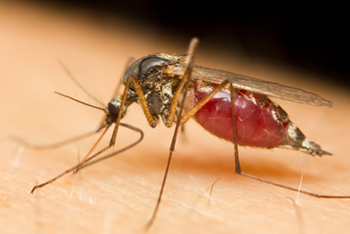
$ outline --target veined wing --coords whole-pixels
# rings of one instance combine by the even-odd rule
[[[317,95],[300,89],[287,86],[254,78],[242,75],[219,70],[212,69],[199,66],[195,65],[192,72],[192,79],[200,79],[207,82],[219,84],[228,79],[232,82],[233,86],[238,89],[242,89],[272,97],[275,97],[284,100],[291,101],[299,103],[322,107],[332,107],[332,102],[325,99]]]

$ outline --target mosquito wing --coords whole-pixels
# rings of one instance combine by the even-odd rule
[[[228,79],[232,82],[233,86],[238,89],[242,89],[272,97],[294,102],[316,106],[323,107],[332,107],[332,102],[325,99],[317,95],[300,89],[282,85],[280,84],[257,79],[242,75],[219,70],[212,69],[199,66],[195,65],[192,74],[192,79],[200,79],[206,82],[219,84]]]

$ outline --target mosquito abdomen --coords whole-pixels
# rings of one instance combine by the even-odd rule
[[[234,94],[236,115],[237,139],[238,144],[244,146],[270,148],[281,147],[299,150],[312,155],[330,155],[330,153],[322,150],[319,145],[307,139],[297,126],[289,120],[287,113],[277,104],[271,101],[267,96],[243,90],[237,90],[238,92]],[[228,90],[223,90],[218,93],[195,114],[194,119],[205,129],[216,136],[228,141],[233,142],[233,134],[231,104],[231,98]],[[193,90],[191,90],[193,96],[192,105],[203,98],[211,92],[217,86],[212,84],[207,84],[199,81],[194,84]]]

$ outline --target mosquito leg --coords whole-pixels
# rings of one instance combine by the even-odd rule
[[[191,110],[187,112],[185,116],[182,117],[181,124],[182,124],[186,123],[192,116],[206,104],[209,100],[215,96],[215,94],[222,90],[230,81],[229,80],[225,80],[210,93],[198,102]],[[236,112],[235,114],[234,97],[235,90],[232,85],[233,84],[230,84],[231,104],[233,132],[234,141],[235,166],[235,170],[237,174],[241,174],[241,167],[240,167],[237,143],[236,118],[235,120]]]
[[[156,123],[149,111],[148,106],[143,93],[140,85],[135,77],[132,77],[128,78],[125,85],[126,87],[123,96],[121,106],[125,106],[125,104],[127,96],[127,92],[130,86],[131,81],[132,82],[135,90],[139,98],[140,104],[148,121],[148,122],[151,127],[155,127]],[[120,110],[117,118],[114,132],[110,142],[113,146],[114,145],[117,132],[118,128],[119,130],[119,125],[123,125],[135,131],[141,132],[141,136],[140,140],[125,148],[121,150],[115,152],[100,159],[94,161],[88,164],[90,165],[110,157],[126,150],[132,147],[141,141],[143,137],[143,134],[141,130],[125,124],[121,124],[120,121],[122,116],[123,110],[123,108],[120,108]],[[89,156],[96,146],[97,146],[98,142],[96,142],[89,152],[85,157],[84,160]],[[75,173],[81,168],[79,168],[73,173]]]
[[[99,155],[104,152],[112,146],[110,143],[109,145],[105,147],[90,157],[85,160],[84,160],[72,167],[55,177],[49,180],[44,183],[34,186],[32,190],[31,189],[31,193],[34,193],[35,190],[39,188],[41,188],[53,182],[59,178],[72,171],[73,171],[82,166],[86,163]],[[101,135],[100,138],[102,138],[106,132],[108,130],[109,126],[107,126]]]
[[[319,198],[324,198],[345,199],[349,199],[350,197],[350,196],[325,195],[314,193],[284,185],[256,177],[246,173],[242,172],[239,160],[238,151],[237,133],[236,122],[236,117],[234,100],[234,96],[235,90],[232,85],[231,83],[230,85],[231,100],[232,116],[233,130],[234,144],[235,166],[235,172],[240,175],[244,176],[269,184],[286,189],[293,191],[302,193],[311,196]]]
[[[83,159],[82,161],[85,161],[90,155],[97,146],[100,141],[101,141],[102,137],[100,137],[94,144],[86,155]],[[75,174],[79,169],[79,168],[74,172]]]
[[[120,88],[123,83],[123,80],[122,79],[124,74],[128,67],[129,66],[136,60],[134,59],[136,58],[130,57],[125,64],[123,71],[121,74],[121,76],[114,92],[112,96],[112,98],[118,95]],[[100,121],[100,125],[98,126],[103,126],[105,122],[105,118],[104,118]]]
[[[329,195],[324,195],[310,192],[303,190],[299,190],[299,189],[277,183],[256,177],[249,174],[247,174],[243,172],[242,172],[239,174],[259,181],[279,187],[293,191],[298,192],[311,196],[319,198],[338,199],[350,199],[350,196]]]
[[[181,120],[181,124],[185,124],[194,114],[206,104],[209,100],[215,96],[215,94],[222,90],[229,82],[229,80],[225,80],[210,93],[198,102],[197,102],[195,106],[184,115]]]
[[[237,134],[235,112],[234,96],[235,90],[230,83],[231,102],[232,114],[232,123],[233,129],[234,145],[235,167],[235,171],[237,174],[245,176],[256,180],[270,184],[290,190],[298,192],[299,190],[295,188],[287,186],[266,180],[247,174],[242,171],[240,164],[238,151]],[[203,106],[218,92],[226,86],[229,82],[229,80],[226,80],[218,86],[210,93],[196,104],[193,108],[184,115],[181,121],[181,125],[185,123]],[[320,198],[335,198],[346,199],[350,198],[350,196],[323,195],[309,192],[308,191],[300,190],[300,194],[301,193]]]
[[[161,187],[160,194],[159,194],[155,209],[150,220],[146,226],[146,228],[149,228],[155,220],[157,212],[159,208],[166,181],[169,170],[173,152],[174,152],[175,148],[176,141],[178,133],[178,131],[181,125],[181,123],[180,123],[183,110],[187,91],[188,87],[189,87],[190,79],[187,79],[186,85],[184,89],[185,89],[184,97],[181,104],[180,109],[177,120],[173,136],[170,148],[170,150],[167,164]],[[187,76],[190,77],[193,66],[191,63],[188,69]]]
[[[96,153],[89,157],[87,156],[81,162],[62,173],[48,181],[39,185],[33,187],[33,188],[30,193],[34,193],[34,191],[38,188],[44,187],[46,185],[51,183],[68,173],[80,168],[81,167],[86,163],[90,161],[94,158],[98,156],[110,148],[115,145],[117,133],[120,125],[120,123],[125,105],[127,97],[129,87],[132,80],[132,77],[126,81],[126,87],[123,94],[120,106],[120,110],[119,112],[116,120],[114,129],[109,145],[100,150]],[[97,142],[99,142],[102,138],[110,126],[111,125],[107,125]],[[94,148],[96,144],[92,147],[93,148]]]
[[[66,145],[73,142],[78,141],[87,137],[95,134],[100,131],[100,127],[99,129],[82,134],[65,140],[58,142],[50,144],[38,145],[33,144],[25,141],[25,140],[20,137],[16,136],[8,136],[5,140],[13,141],[20,144],[26,146],[24,147],[29,148],[35,150],[40,150],[56,148]]]
[[[143,93],[142,89],[140,85],[135,77],[131,77],[127,80],[131,80],[131,82],[133,82],[134,89],[136,92],[138,96],[140,103],[141,106],[143,110],[147,120],[150,126],[153,128],[156,126],[156,122],[155,121],[150,113],[147,103],[147,102]]]
[[[123,108],[125,104],[127,97],[129,87],[131,82],[133,83],[134,89],[136,92],[139,98],[140,102],[140,104],[149,123],[150,127],[155,127],[156,123],[153,118],[149,111],[148,106],[143,93],[140,85],[135,77],[131,77],[127,79],[125,86],[126,86],[122,99],[120,111],[119,110],[118,116],[115,123],[115,128],[110,144],[114,145],[117,132],[118,128],[119,130],[119,125],[121,125],[120,121],[122,117],[123,112]],[[96,146],[97,146],[98,142],[96,142],[89,152],[85,157],[84,160],[89,156]],[[127,126],[131,129],[135,130],[129,125],[125,125],[123,126]],[[111,154],[107,158],[112,156],[115,154]],[[142,131],[138,129],[135,131],[139,131],[143,132]],[[102,158],[105,159],[106,157]],[[99,161],[103,159],[98,160]]]
[[[175,93],[170,107],[169,114],[167,121],[165,124],[167,127],[171,127],[172,123],[173,123],[176,110],[180,96],[183,92],[183,88],[186,82],[186,78],[185,80],[186,75],[184,74],[183,78],[179,84]],[[188,68],[193,62],[194,53],[199,42],[198,38],[193,38],[190,43],[185,61],[186,66],[185,70],[185,74],[189,70]],[[191,79],[190,75],[187,79]]]
[[[186,100],[187,90],[188,90],[191,78],[191,74],[193,69],[193,60],[195,49],[198,43],[198,39],[194,38],[191,42],[188,51],[188,55],[186,60],[188,63],[183,79],[183,80],[187,81],[185,83],[185,87],[179,91],[179,95],[182,91],[183,95],[184,93],[183,98],[180,107],[180,111],[179,111],[174,133],[171,144],[170,149],[168,160],[166,167],[165,172],[162,183],[156,206],[153,213],[151,218],[147,224],[146,227],[147,230],[152,225],[156,217],[162,197],[167,177],[169,170],[173,152],[174,152],[175,148],[178,131],[181,125],[181,119],[184,106]],[[175,98],[175,94],[171,105],[172,107],[174,102],[175,102],[177,107],[178,97],[176,100]],[[169,113],[168,121],[168,123],[170,119],[172,122],[172,118],[170,118],[170,114]],[[176,94],[178,91],[177,89]]]
[[[128,58],[128,59],[125,65],[122,73],[116,88],[113,94],[112,98],[118,95],[120,88],[123,83],[123,76],[127,69],[135,60],[135,58],[132,57]]]
[[[148,106],[141,88],[136,78],[132,77],[130,77],[126,82],[126,86],[122,99],[121,107],[124,107],[125,105],[126,100],[129,87],[131,82],[133,83],[135,91],[139,97],[140,103],[144,111],[146,117],[151,127],[155,127],[156,125],[155,121],[154,120],[149,111]],[[63,94],[59,93],[55,92],[60,95],[78,102],[104,111],[107,113],[109,111],[105,109],[93,106]],[[123,108],[121,108],[121,110],[116,121],[116,124],[114,133],[116,134],[117,130],[118,130],[121,118],[121,116],[123,112]],[[99,142],[99,140],[98,140],[86,155],[82,161],[84,161],[88,158]],[[115,142],[114,136],[113,134],[111,141]],[[76,173],[79,169],[78,167],[77,170],[73,173]],[[105,123],[104,122],[101,126],[105,125]]]
[[[108,111],[106,108],[97,107],[81,101],[66,95],[56,92],[55,93],[57,94],[70,99],[82,104],[83,104],[90,107],[98,109],[104,111],[107,115]],[[93,146],[83,159],[82,161],[84,161],[92,152],[98,144],[100,140],[100,138]],[[106,126],[106,123],[103,123],[103,125],[101,125],[97,131],[99,131]],[[73,172],[75,173],[78,171]]]
[[[140,133],[140,137],[138,140],[131,144],[126,147],[123,148],[110,154],[97,159],[92,161],[85,164],[81,167],[78,169],[80,170],[86,167],[99,162],[103,160],[107,159],[114,156],[131,148],[138,144],[140,142],[141,142],[144,136],[143,132],[142,130],[135,127],[127,124],[121,123],[120,126],[123,126],[128,128],[139,133]],[[77,171],[78,170],[74,171],[77,172]]]
[[[105,125],[107,124],[103,124],[95,131],[90,132],[83,134],[77,136],[63,141],[51,144],[39,145],[35,145],[27,142],[21,138],[17,136],[9,136],[4,140],[11,140],[19,143],[24,145],[28,148],[31,148],[37,150],[55,148],[60,147],[69,143],[85,138],[98,132],[107,126]],[[79,100],[61,93],[55,92],[55,93],[59,95],[77,102],[90,107],[101,110],[107,113],[107,112],[106,108],[103,108],[88,104]]]
[[[237,174],[241,174],[242,173],[240,164],[239,160],[238,149],[237,135],[236,120],[236,116],[234,99],[235,89],[234,89],[232,84],[230,84],[231,105],[232,118],[233,134],[234,149],[235,165],[235,171]]]

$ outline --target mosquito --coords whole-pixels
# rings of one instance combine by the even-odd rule
[[[331,102],[315,94],[298,89],[229,72],[202,67],[194,64],[194,55],[199,42],[197,38],[192,38],[186,56],[179,56],[163,53],[148,55],[137,60],[127,67],[122,79],[125,87],[122,95],[115,95],[105,108],[94,107],[105,112],[106,116],[104,122],[99,129],[104,129],[100,137],[89,152],[81,162],[48,181],[33,187],[31,194],[37,189],[53,182],[67,173],[81,169],[86,166],[107,158],[112,157],[115,153],[96,159],[95,158],[115,145],[118,128],[123,125],[120,121],[126,114],[128,108],[132,103],[137,103],[141,106],[149,125],[155,129],[160,117],[167,128],[175,124],[175,128],[170,147],[169,155],[158,199],[150,220],[147,226],[151,226],[156,217],[162,197],[173,153],[175,148],[179,127],[184,125],[190,118],[194,118],[202,127],[211,133],[234,144],[235,172],[240,175],[290,190],[295,191],[319,198],[335,198],[339,199],[350,198],[350,196],[322,195],[294,188],[263,179],[243,172],[239,163],[238,145],[265,148],[284,148],[302,151],[313,156],[333,155],[323,150],[319,145],[305,137],[299,128],[288,118],[288,114],[276,103],[268,98],[273,97],[289,101],[321,107],[333,107]],[[95,153],[90,155],[106,132],[114,123],[114,129],[109,144]],[[84,103],[66,95],[60,94],[73,100]]]

